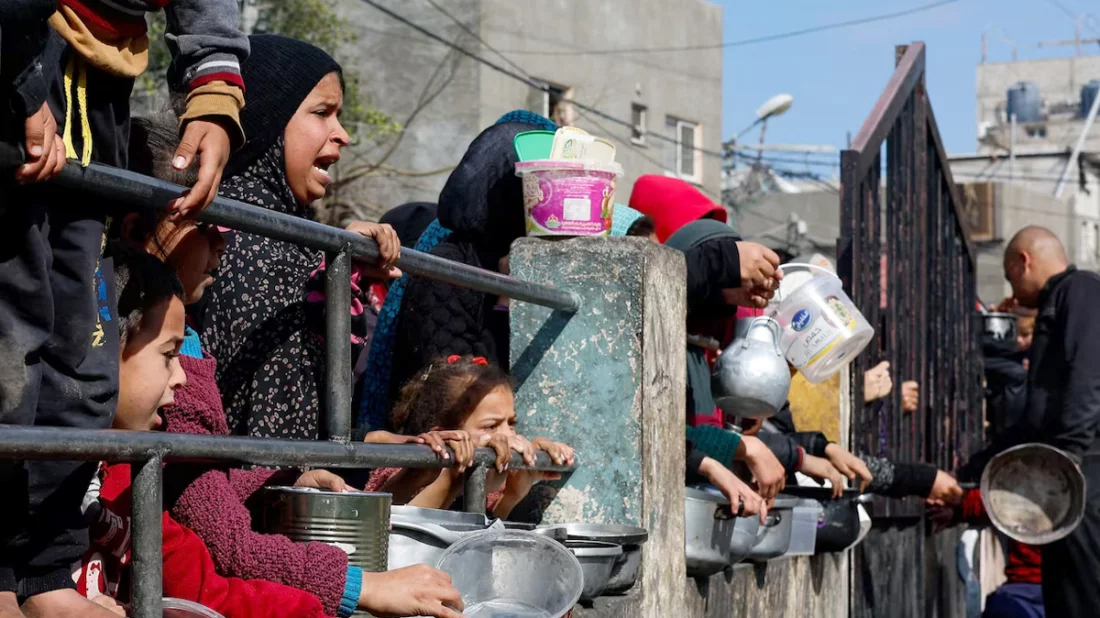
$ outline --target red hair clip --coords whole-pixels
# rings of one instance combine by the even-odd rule
[[[476,357],[472,359],[472,363],[476,365],[483,366],[488,366],[488,362],[486,358],[482,357]]]
[[[461,358],[461,356],[459,355],[452,355],[447,358],[448,365],[449,364],[454,364],[458,362]]]

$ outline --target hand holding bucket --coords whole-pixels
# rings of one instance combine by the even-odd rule
[[[857,356],[873,338],[874,330],[844,291],[840,278],[830,270],[813,264],[784,264],[779,267],[779,271],[803,269],[816,273],[807,279],[785,276],[775,299],[768,309],[768,315],[778,321],[783,330],[781,347],[788,362],[795,367],[811,382],[817,383],[830,378]]]

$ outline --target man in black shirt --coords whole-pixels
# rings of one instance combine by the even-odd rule
[[[1078,270],[1068,262],[1063,246],[1054,234],[1039,226],[1023,228],[1011,241],[1004,255],[1004,271],[1019,305],[1039,310],[1031,351],[1024,422],[1012,441],[1018,443],[1038,441],[1062,449],[1078,460],[1088,484],[1084,519],[1078,528],[1064,539],[1043,548],[1043,592],[1048,616],[1066,617],[1096,616],[1100,608],[1100,442],[1096,433],[1100,422],[1100,323],[1095,312],[1100,305],[1100,274]]]

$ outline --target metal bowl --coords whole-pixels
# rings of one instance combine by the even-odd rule
[[[489,524],[488,518],[483,514],[408,506],[409,505],[391,506],[391,518],[415,522],[436,524],[454,531],[473,531],[487,528]]]
[[[593,541],[567,541],[566,546],[580,562],[584,576],[584,582],[580,599],[584,601],[591,601],[602,595],[608,584],[614,567],[624,553],[622,547],[613,543]]]
[[[569,540],[580,540],[606,542],[621,545],[642,545],[648,540],[648,533],[646,529],[634,526],[611,524],[598,524],[572,523],[570,524],[560,524],[540,525],[537,529],[550,528],[563,528],[566,532]]]
[[[1085,478],[1075,462],[1062,450],[1043,444],[1024,444],[1004,451],[993,458],[983,472],[980,485],[983,503],[993,525],[1000,531],[1016,541],[1031,545],[1045,545],[1061,539],[1070,534],[1083,519],[1085,507]]]
[[[1015,340],[1017,336],[1018,315],[1012,313],[994,312],[982,314],[984,333],[996,340],[1002,341],[1007,340]]]
[[[640,570],[642,558],[642,549],[640,545],[628,545],[623,547],[623,554],[615,564],[604,592],[605,595],[621,595],[630,590],[636,583]]]

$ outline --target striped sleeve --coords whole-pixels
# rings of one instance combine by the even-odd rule
[[[240,64],[247,58],[250,49],[248,38],[239,28],[240,18],[237,0],[174,0],[165,7],[167,18],[167,30],[165,39],[171,51],[173,59],[168,82],[174,91],[189,92],[210,83],[220,81],[237,87],[244,91],[245,86],[241,77]]]

